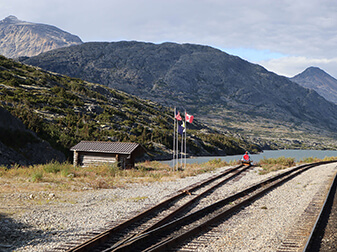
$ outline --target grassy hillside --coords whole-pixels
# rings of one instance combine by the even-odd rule
[[[117,141],[131,141],[140,143],[146,148],[151,159],[170,157],[169,151],[172,147],[173,123],[172,109],[160,105],[151,101],[140,99],[120,91],[81,80],[47,72],[37,68],[21,64],[0,56],[0,90],[1,106],[23,121],[25,125],[43,139],[49,141],[54,148],[61,150],[70,157],[69,148],[82,140]],[[240,137],[234,137],[209,128],[195,120],[188,130],[188,153],[192,155],[213,155],[226,153],[230,154],[241,153],[246,149],[253,151],[260,150],[257,146],[249,143]]]

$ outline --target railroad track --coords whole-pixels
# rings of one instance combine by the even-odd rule
[[[304,252],[315,251],[319,251],[319,248],[321,248],[321,239],[323,236],[324,231],[329,218],[330,210],[334,211],[330,220],[331,221],[336,223],[337,219],[336,213],[337,205],[337,172],[332,182],[328,193],[324,201],[323,206],[319,212],[316,219],[315,218],[315,223],[312,228],[309,238],[308,238],[304,248],[302,251]],[[336,244],[334,244],[332,250],[336,249]]]
[[[245,166],[241,165],[236,167],[228,169],[219,174],[197,183],[177,192],[176,194],[156,205],[110,229],[100,233],[80,244],[76,244],[76,242],[64,245],[60,250],[66,249],[68,252],[75,251],[102,251],[108,248],[116,248],[121,246],[133,237],[142,233],[147,232],[160,226],[166,223],[180,215],[182,215],[198,204],[197,203],[219,187],[231,180],[240,178],[251,166]]]
[[[334,161],[329,161],[305,165],[298,166],[263,181],[230,196],[212,203],[206,207],[198,209],[196,203],[208,194],[228,181],[240,175],[249,168],[240,166],[227,170],[222,174],[215,176],[206,181],[199,183],[186,189],[164,202],[152,208],[110,230],[103,233],[84,243],[67,251],[157,251],[178,250],[182,248],[193,251],[195,248],[188,246],[188,241],[192,238],[208,231],[210,227],[228,218],[234,213],[253,202],[274,188],[282,184],[309,169],[315,166],[329,163]],[[141,225],[139,221],[141,219],[145,221]],[[173,205],[173,210],[167,210]],[[157,218],[158,215],[166,217]],[[182,201],[177,206],[177,201]],[[289,247],[293,247],[290,242]],[[289,251],[280,249],[279,251]]]
[[[261,197],[266,193],[296,176],[315,166],[328,163],[327,161],[313,164],[299,166],[256,184],[246,189],[195,212],[180,218],[162,226],[133,238],[126,244],[117,248],[112,248],[104,250],[105,252],[110,251],[159,251],[178,250],[190,239],[208,230],[210,226],[215,225],[221,221],[230,217],[233,213],[250,204],[257,199]],[[190,248],[185,246],[183,250],[192,251],[196,248]]]
[[[331,208],[333,199],[336,193],[337,181],[337,172],[334,177],[332,177],[330,186],[327,192],[318,191],[314,196],[312,200],[290,232],[287,237],[282,243],[277,250],[277,252],[291,252],[300,251],[304,252],[315,251],[319,251],[320,244],[320,239],[324,231],[324,227],[322,219],[327,218],[328,212]]]

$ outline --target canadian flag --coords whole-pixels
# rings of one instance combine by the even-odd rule
[[[192,123],[194,118],[194,116],[192,115],[190,115],[185,112],[185,118],[186,122]]]

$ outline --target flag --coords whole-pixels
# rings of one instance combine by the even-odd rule
[[[185,131],[185,126],[183,121],[182,125],[178,124],[178,132],[181,136]]]
[[[194,116],[192,115],[190,115],[185,112],[185,118],[186,122],[192,123],[194,118]]]
[[[179,112],[180,111],[177,111],[175,117],[176,120],[182,121],[182,118]]]

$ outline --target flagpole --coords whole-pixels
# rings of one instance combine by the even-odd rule
[[[186,169],[186,158],[187,150],[186,146],[187,136],[187,129],[186,114],[186,109],[185,111],[185,117],[184,115],[185,121],[185,147],[184,145],[185,149],[185,153],[184,151],[185,155],[185,160],[184,169]]]
[[[176,140],[176,162],[177,160],[176,165],[176,170],[178,170],[179,162],[179,141],[178,126],[178,120],[176,121],[177,125],[176,130],[177,130],[176,135],[177,135]]]
[[[194,116],[192,115],[187,114],[185,109],[185,166],[186,168],[186,163],[187,149],[187,145],[186,147],[187,141],[187,122],[190,123],[192,123],[194,118]]]
[[[183,169],[183,151],[184,137],[184,132],[182,132],[181,137],[181,169]]]
[[[172,167],[174,171],[175,163],[175,145],[176,139],[175,141],[176,135],[175,133],[176,129],[176,121],[175,117],[176,113],[176,107],[174,107],[174,115],[173,119],[174,123],[174,130],[173,145],[173,152]]]

